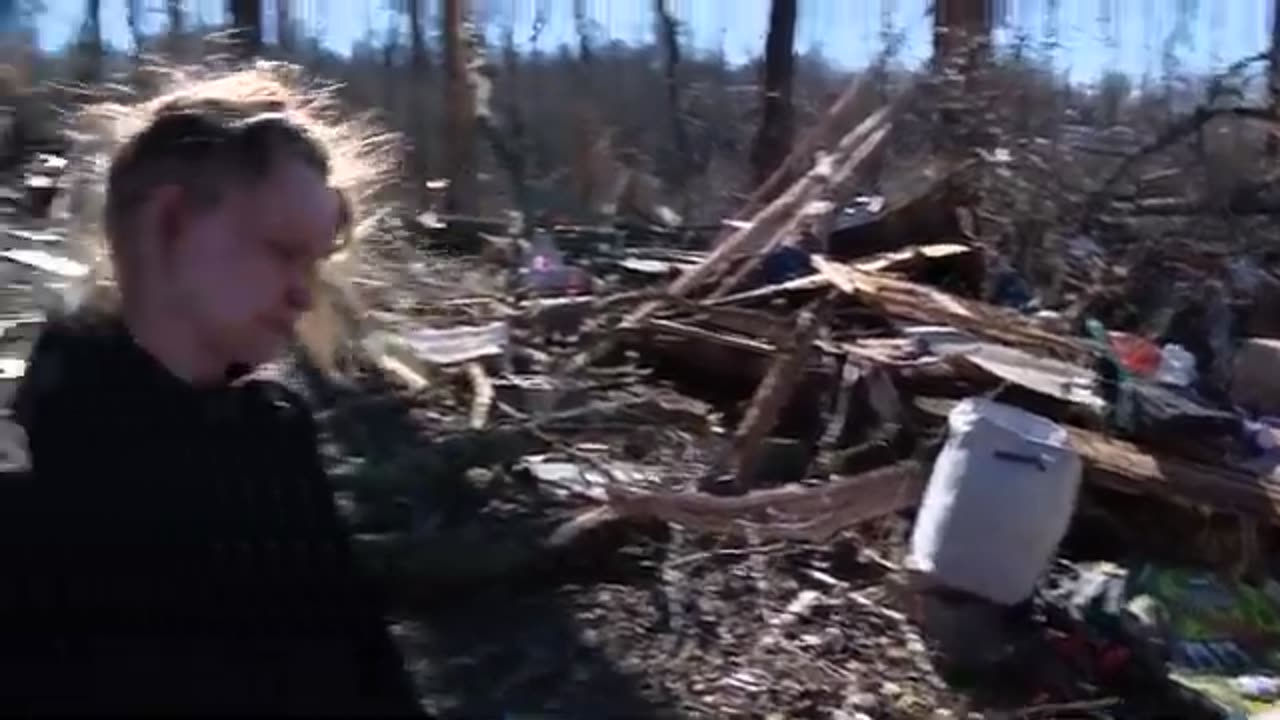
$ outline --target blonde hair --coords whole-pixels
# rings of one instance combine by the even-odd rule
[[[276,156],[298,157],[324,173],[343,199],[343,243],[317,274],[316,305],[298,324],[298,340],[321,369],[333,372],[347,340],[361,332],[359,303],[348,279],[375,217],[367,211],[376,195],[388,186],[396,175],[396,136],[382,130],[370,117],[345,114],[332,86],[308,81],[299,67],[285,63],[259,62],[250,67],[222,71],[157,64],[145,67],[159,89],[148,98],[99,99],[82,106],[72,117],[72,178],[64,207],[72,223],[72,248],[92,268],[80,295],[85,302],[119,303],[121,275],[127,271],[122,241],[138,201],[163,182],[182,182],[206,199],[213,200],[231,175],[260,175]]]

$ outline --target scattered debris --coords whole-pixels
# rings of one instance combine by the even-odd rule
[[[1035,264],[999,258],[1000,224],[971,188],[1015,177],[1034,149],[996,149],[983,159],[929,162],[865,195],[861,175],[898,121],[899,101],[850,122],[851,87],[780,169],[735,215],[713,228],[682,228],[676,215],[650,202],[656,225],[582,226],[424,213],[401,220],[414,241],[375,249],[357,284],[366,295],[359,382],[338,390],[309,379],[325,407],[322,418],[342,508],[363,555],[405,602],[468,605],[482,590],[535,582],[573,588],[589,628],[614,627],[599,649],[634,661],[696,713],[725,717],[784,707],[776,716],[916,717],[1196,717],[1208,702],[1251,713],[1274,705],[1280,674],[1270,654],[1280,598],[1263,559],[1280,523],[1280,388],[1271,374],[1280,346],[1272,333],[1280,286],[1271,268],[1234,266],[1235,279],[1190,300],[1114,289],[1159,265],[1140,257],[1121,267],[1104,228],[1056,233],[1061,266],[1036,279]],[[1119,546],[1101,572],[1076,572],[1071,533],[1109,511],[1124,519],[1187,513],[1231,536],[1236,551],[1199,574],[1182,575]],[[26,294],[85,276],[89,268],[59,254],[58,234],[10,229],[1,256]],[[1205,604],[1229,595],[1250,598],[1247,611],[1232,600],[1206,636],[1187,634]],[[1112,215],[1152,201],[1105,198],[1114,179],[1088,201]],[[542,659],[493,682],[516,685],[549,679]],[[31,308],[6,308],[5,339],[16,342]],[[646,580],[583,581],[622,564]],[[1181,670],[1201,671],[1209,660],[1228,662],[1208,686]],[[0,380],[20,378],[23,365],[5,355]],[[518,610],[502,607],[484,621],[501,628]],[[1156,541],[1168,546],[1196,541],[1171,532]],[[416,250],[424,246],[449,252],[427,263]],[[50,178],[62,166],[41,160]],[[712,656],[716,675],[699,669]]]
[[[36,248],[28,249],[17,248],[0,251],[0,257],[15,262],[31,266],[40,270],[68,278],[78,278],[83,277],[89,273],[89,268],[81,263]]]

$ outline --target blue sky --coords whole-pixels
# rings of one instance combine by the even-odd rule
[[[1003,40],[1025,34],[1038,43],[1056,36],[1059,48],[1054,55],[1057,65],[1077,81],[1092,81],[1105,69],[1112,66],[1135,76],[1162,74],[1164,50],[1171,46],[1184,70],[1210,71],[1267,47],[1273,0],[997,0],[1003,22],[999,34]],[[909,62],[926,58],[930,49],[929,0],[800,0],[796,50],[818,49],[831,60],[845,67],[860,67],[878,53],[885,24],[903,35],[903,59]],[[763,50],[770,0],[667,0],[695,48],[705,51],[723,51],[731,61],[744,61]],[[536,44],[545,50],[576,41],[572,0],[472,0],[481,19],[495,36],[509,26],[520,44],[530,47],[536,22],[542,21]],[[329,47],[342,52],[370,33],[383,38],[396,15],[386,10],[387,0],[292,0],[296,16],[312,18],[311,25]],[[586,0],[587,10],[600,34],[629,42],[646,42],[653,36],[652,0]],[[84,0],[44,0],[47,8],[37,23],[42,47],[59,48],[79,29]],[[126,47],[130,42],[124,0],[102,0],[103,29],[110,43]],[[212,24],[222,21],[224,0],[188,0],[190,19]],[[164,0],[146,0],[145,28],[159,32],[165,26]],[[275,0],[264,0],[270,33]]]

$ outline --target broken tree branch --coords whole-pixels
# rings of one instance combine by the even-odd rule
[[[757,214],[752,221],[709,253],[698,266],[683,274],[669,285],[666,294],[672,297],[682,297],[701,284],[716,280],[735,258],[756,252],[812,202],[832,174],[852,164],[851,159],[868,139],[888,130],[892,126],[888,119],[894,106],[888,106],[880,109],[847,133],[833,152],[816,157],[813,168],[786,192]],[[580,369],[612,349],[616,340],[615,334],[610,334],[604,340],[576,354],[568,365],[570,369]],[[635,328],[665,304],[666,300],[658,299],[642,304],[622,319],[621,328]]]
[[[1152,142],[1127,156],[1092,194],[1086,202],[1085,218],[1094,217],[1111,197],[1113,189],[1131,170],[1137,163],[1200,131],[1206,124],[1218,117],[1236,117],[1258,121],[1274,125],[1280,124],[1280,120],[1268,109],[1243,106],[1223,107],[1201,107],[1174,123]]]

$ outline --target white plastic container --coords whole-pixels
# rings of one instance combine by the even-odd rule
[[[1162,349],[1161,358],[1156,374],[1157,383],[1179,387],[1186,387],[1192,384],[1196,378],[1196,360],[1194,356],[1179,344],[1165,344]]]
[[[936,582],[1008,606],[1029,598],[1040,575],[1048,567],[1073,514],[1081,477],[1081,462],[1064,429],[1048,419],[1014,407],[979,398],[970,398],[958,404],[949,415],[949,438],[936,461],[913,530],[908,566],[931,577]]]

